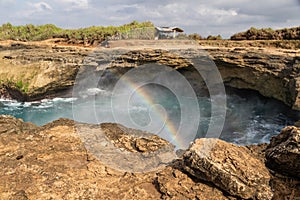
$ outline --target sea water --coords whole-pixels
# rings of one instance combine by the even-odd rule
[[[122,113],[128,112],[132,121],[137,125],[144,126],[147,132],[147,125],[152,120],[156,120],[153,114],[151,120],[151,105],[140,101],[133,96],[129,105],[126,109],[118,105],[112,105],[111,93],[96,88],[92,88],[87,91],[85,98],[63,98],[45,99],[40,101],[30,102],[20,102],[8,100],[0,100],[0,114],[11,115],[22,119],[27,122],[31,122],[39,125],[43,125],[57,119],[61,118],[78,119],[82,122],[91,123],[116,122],[116,113],[112,113],[112,106],[114,106],[114,110],[118,110],[118,117],[122,116]],[[230,142],[242,145],[262,143],[269,142],[271,137],[278,134],[283,127],[293,124],[299,115],[294,113],[289,108],[276,100],[262,97],[255,93],[250,95],[242,95],[232,92],[227,95],[226,116],[225,121],[220,138]],[[152,93],[155,105],[160,105],[165,111],[165,117],[175,125],[180,124],[181,114],[180,104],[170,92],[164,95]],[[201,116],[197,133],[194,137],[205,137],[205,132],[207,129],[209,122],[214,116],[211,116],[211,102],[209,97],[199,97],[197,99]],[[81,117],[77,118],[78,112]],[[193,116],[190,116],[191,120],[193,120]],[[188,99],[187,102],[182,102],[189,104]]]

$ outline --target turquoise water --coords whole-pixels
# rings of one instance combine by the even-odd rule
[[[268,142],[272,136],[277,135],[284,126],[293,124],[297,117],[297,115],[291,113],[289,109],[281,103],[272,99],[268,99],[253,95],[244,97],[234,93],[227,96],[227,111],[224,128],[220,138],[233,143],[242,144],[252,144]],[[115,122],[115,116],[111,113],[112,107],[110,95],[100,90],[94,89],[97,94],[97,98],[85,98],[81,99],[69,98],[58,98],[45,100],[34,102],[27,102],[23,103],[14,101],[0,100],[0,114],[12,115],[25,121],[34,123],[38,125],[43,125],[59,118],[67,118],[74,119],[75,112],[75,119],[84,122],[92,123]],[[128,112],[132,119],[137,125],[146,127],[145,130],[152,131],[147,129],[147,125],[153,120],[155,122],[157,115],[151,113],[152,108],[144,102],[142,102],[133,96],[127,111],[115,104],[115,109],[119,109],[118,113],[118,117],[122,117],[122,113]],[[166,95],[153,95],[154,103],[162,106],[165,110],[165,114],[172,123],[175,129],[179,126],[181,114],[180,105],[175,96],[167,93]],[[198,99],[199,108],[201,113],[200,122],[198,132],[196,137],[202,137],[207,129],[209,121],[211,117],[210,108],[210,99],[206,97],[202,97]],[[190,119],[193,120],[193,115]]]
[[[72,119],[72,103],[75,100],[71,98],[56,98],[49,100],[45,99],[45,100],[33,102],[24,102],[26,103],[21,102],[6,100],[0,100],[0,114],[11,115],[17,118],[20,118],[27,122],[32,122],[38,125],[43,125],[54,120],[61,118],[68,118]]]

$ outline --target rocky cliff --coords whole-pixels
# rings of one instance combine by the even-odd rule
[[[166,44],[162,43],[161,48],[158,43],[155,48],[160,50],[140,50],[147,47],[147,42],[143,41],[139,43],[126,43],[126,51],[116,49],[120,57],[116,58],[109,58],[111,63],[109,69],[101,70],[98,66],[106,62],[108,55],[113,49],[100,48],[95,50],[77,47],[71,47],[51,45],[39,45],[41,46],[9,44],[0,48],[0,81],[6,86],[1,91],[3,97],[5,92],[13,94],[8,96],[17,97],[21,100],[31,100],[44,98],[45,96],[58,95],[64,93],[72,88],[77,74],[80,69],[89,70],[91,76],[110,75],[110,81],[104,78],[100,81],[111,83],[114,82],[125,73],[132,68],[147,63],[156,63],[171,66],[186,76],[190,81],[192,85],[198,85],[197,87],[206,87],[200,76],[196,77],[193,68],[193,63],[189,60],[193,55],[193,51],[180,50],[180,43],[177,47],[177,50],[171,49],[165,49]],[[264,96],[278,99],[294,109],[300,110],[299,83],[300,54],[299,50],[272,49],[268,48],[220,47],[214,47],[204,46],[203,50],[208,54],[218,67],[226,86],[242,89],[247,89],[256,90]],[[11,87],[7,87],[12,81],[14,84],[14,89],[19,89],[24,95],[23,99],[18,96],[14,90],[10,92]],[[112,42],[111,46],[122,46],[122,41],[117,44]],[[131,52],[127,49],[133,48]],[[139,50],[135,49],[139,45]]]
[[[120,125],[116,124],[91,125],[78,123],[65,119],[61,119],[41,127],[7,116],[0,116],[0,199],[114,199],[230,199],[295,199],[300,197],[300,179],[288,177],[284,175],[287,169],[291,169],[286,161],[282,165],[289,168],[272,167],[272,171],[265,166],[265,149],[269,152],[278,146],[278,151],[271,155],[281,155],[289,147],[283,147],[286,143],[282,141],[272,142],[269,146],[265,145],[244,147],[240,147],[217,139],[199,139],[181,156],[159,168],[141,173],[121,171],[105,165],[106,161],[89,150],[89,145],[87,141],[98,144],[99,148],[110,148],[97,140],[105,135],[108,142],[124,152],[142,155],[153,151],[163,153],[159,151],[169,143],[155,135],[123,127],[120,135]],[[286,137],[292,129],[295,134],[290,138],[299,137],[300,130],[294,126],[282,131],[279,138]],[[84,129],[88,133],[97,131],[97,136],[89,134],[83,139],[78,129]],[[285,153],[285,159],[294,159],[295,152]],[[299,155],[299,139],[295,144],[295,151]],[[268,154],[266,158],[269,164],[275,162]],[[146,145],[141,141],[151,141]]]
[[[244,48],[234,48],[230,49],[224,48],[214,48],[206,50],[213,56],[214,63],[216,63],[226,85],[236,88],[250,89],[255,90],[262,94],[263,96],[270,97],[280,100],[294,109],[300,110],[299,98],[299,78],[300,62],[299,51],[280,50],[268,49]]]
[[[39,99],[62,92],[65,93],[73,85],[79,68],[84,56],[86,55],[84,49],[79,49],[72,47],[63,47],[39,45],[28,45],[14,44],[4,45],[6,46],[0,46],[0,67],[1,65],[0,74],[0,81],[6,87],[1,87],[7,92],[1,91],[2,95],[24,101],[25,100],[32,100]],[[14,94],[17,88],[24,96]]]

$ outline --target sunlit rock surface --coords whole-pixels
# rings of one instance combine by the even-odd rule
[[[200,139],[197,139],[184,155],[184,162],[185,166],[184,169],[189,173],[197,178],[210,182],[221,188],[232,195],[240,197],[244,199],[272,199],[273,194],[269,185],[270,177],[269,173],[263,162],[253,157],[245,147],[239,147],[235,145],[227,143],[221,140],[209,138],[204,138]]]
[[[213,162],[205,162],[205,156],[200,160],[197,153],[202,151],[199,140],[189,149],[185,152],[184,157],[180,157],[164,166],[155,170],[136,173],[132,172],[121,171],[106,165],[106,161],[100,158],[90,150],[86,142],[92,144],[97,138],[89,137],[103,134],[108,136],[107,141],[113,146],[123,152],[142,154],[154,152],[162,153],[167,151],[169,144],[164,140],[154,135],[115,124],[104,124],[100,125],[78,124],[71,120],[61,119],[41,127],[7,116],[0,116],[0,199],[116,199],[235,199],[246,198],[267,199],[271,196],[270,187],[274,195],[274,199],[290,198],[299,196],[299,179],[273,174],[269,175],[268,171],[264,165],[264,155],[265,145],[244,147],[239,147],[219,140],[215,143],[206,143],[214,146],[206,155]],[[84,129],[88,135],[83,139],[77,129]],[[203,174],[199,169],[206,169],[209,163],[213,165]],[[244,187],[234,187],[239,185]]]
[[[190,80],[192,85],[197,82],[197,87],[205,87],[205,83],[201,83],[199,76],[195,76],[195,72],[192,68],[193,62],[190,61],[194,54],[193,49],[195,45],[183,50],[181,48],[182,45],[188,46],[186,41],[171,41],[172,43],[165,41],[114,41],[110,48],[100,47],[96,49],[79,47],[61,46],[53,44],[43,45],[37,46],[24,44],[20,45],[13,44],[6,46],[0,47],[0,80],[10,80],[16,83],[22,81],[21,90],[25,91],[29,95],[28,100],[40,99],[46,96],[55,96],[65,94],[74,84],[77,73],[81,69],[91,70],[91,74],[112,75],[108,81],[117,79],[125,73],[131,68],[150,62],[154,62],[172,67],[180,72]],[[247,47],[217,47],[203,46],[203,52],[207,55],[214,61],[218,68],[226,85],[236,88],[256,90],[264,96],[277,99],[292,107],[297,110],[300,110],[299,60],[300,56],[299,50],[273,49],[269,48]],[[104,62],[106,58],[112,63],[110,69],[105,70],[98,67]],[[121,57],[117,58],[109,58],[109,54],[114,50],[114,47]],[[150,46],[156,50],[147,49]]]

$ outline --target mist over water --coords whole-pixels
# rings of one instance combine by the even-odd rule
[[[272,136],[277,135],[284,126],[292,125],[297,118],[298,113],[293,112],[280,102],[269,98],[265,98],[254,92],[234,90],[228,93],[227,98],[227,113],[224,127],[220,138],[230,142],[243,145],[248,144],[254,144],[268,142]],[[77,112],[82,113],[81,122],[96,123],[111,122],[115,122],[111,106],[111,93],[97,88],[90,88],[83,99],[67,98],[57,98],[50,100],[45,100],[37,102],[23,103],[12,101],[0,100],[0,114],[8,114],[39,125],[43,125],[47,123],[62,117],[73,119],[73,111],[71,107],[76,108]],[[115,105],[119,115],[123,113],[128,112],[135,124],[147,131],[151,132],[154,127],[147,127],[151,121],[158,126],[165,125],[160,128],[161,132],[153,132],[172,142],[171,129],[177,130],[180,125],[180,121],[182,113],[181,107],[175,95],[169,89],[154,84],[150,84],[140,89],[151,94],[151,105],[140,97],[138,91],[131,96],[128,108],[124,109],[123,105]],[[200,113],[200,122],[197,137],[204,137],[211,117],[213,120],[219,116],[211,116],[211,99],[207,97],[199,97],[198,102]],[[190,99],[186,99],[183,104],[191,104]],[[193,114],[188,118],[193,121]],[[90,109],[93,102],[94,109]]]

